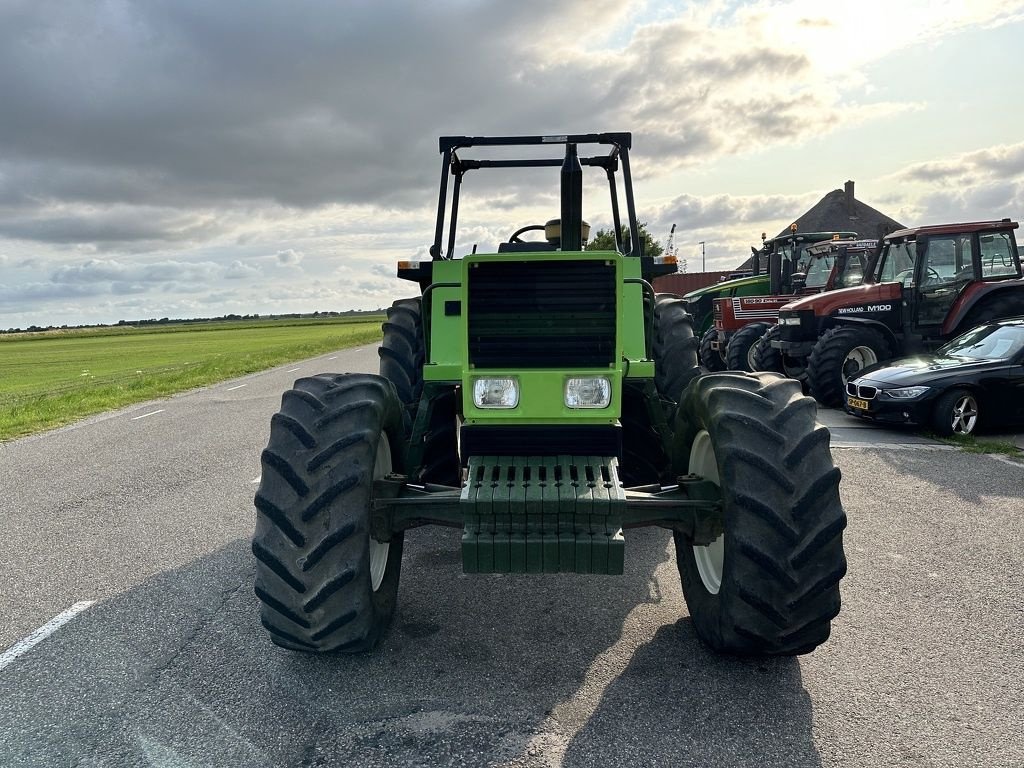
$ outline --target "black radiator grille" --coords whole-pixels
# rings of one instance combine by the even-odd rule
[[[615,265],[601,260],[577,261],[480,261],[470,267],[468,282],[468,330],[469,362],[477,367],[497,368],[606,367],[615,362],[616,292]]]

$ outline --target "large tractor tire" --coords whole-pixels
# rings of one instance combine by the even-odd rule
[[[768,373],[752,374],[730,372],[704,376],[689,389],[677,413],[673,450],[675,471],[701,475],[720,486],[725,532],[709,546],[696,546],[685,535],[675,532],[676,554],[684,595],[697,635],[715,651],[752,656],[805,654],[829,638],[831,621],[840,610],[839,582],[847,570],[841,537],[847,521],[839,496],[840,473],[829,452],[829,430],[817,422],[814,401],[802,395],[799,383]]]
[[[717,337],[717,329],[713,327],[705,332],[701,337],[699,347],[699,352],[700,362],[707,371],[712,372],[717,372],[725,370],[726,363],[720,352],[712,347],[712,343]]]
[[[741,328],[733,334],[726,349],[725,362],[728,369],[733,370],[749,372],[753,370],[752,365],[753,361],[752,354],[754,345],[767,331],[772,325],[768,323],[751,323]]]
[[[778,325],[772,325],[755,343],[750,354],[750,358],[753,372],[771,372],[778,373],[806,384],[807,377],[806,362],[805,358],[796,358],[783,354],[782,351],[772,346],[770,341],[780,338],[782,327]]]
[[[274,643],[289,649],[314,652],[338,651],[355,652],[371,649],[384,633],[395,610],[403,545],[401,532],[387,541],[378,541],[370,535],[370,515],[374,480],[403,469],[402,407],[390,382],[372,374],[325,374],[299,380],[283,395],[281,409],[272,419],[269,443],[262,455],[262,477],[255,499],[257,518],[252,547],[256,560],[255,592],[261,603],[261,620]]]
[[[966,318],[960,327],[958,332],[964,332],[977,325],[995,320],[1024,315],[1024,291],[1013,291],[1005,290],[980,300],[977,305],[970,310]]]
[[[397,301],[387,310],[387,319],[382,327],[383,339],[378,352],[380,359],[380,375],[393,383],[406,412],[406,432],[407,438],[421,406],[430,408],[430,418],[424,446],[422,467],[410,467],[413,482],[458,486],[460,478],[460,464],[457,437],[458,392],[453,389],[445,390],[435,395],[426,403],[421,403],[425,350],[421,300],[417,297]]]
[[[662,439],[653,426],[646,395],[640,386],[628,382],[623,386],[621,415],[623,460],[618,475],[626,487],[649,485],[671,480],[670,460]]]
[[[825,331],[815,344],[809,357],[807,370],[810,394],[822,404],[828,407],[839,407],[844,401],[845,385],[848,380],[870,366],[888,359],[894,354],[889,342],[879,331],[869,327],[855,326],[841,326]]]
[[[694,335],[692,317],[687,313],[683,299],[671,294],[658,294],[656,298],[654,310],[654,334],[653,353],[655,364],[655,381],[658,392],[665,398],[677,403],[692,379],[700,373],[697,355],[698,342]]]

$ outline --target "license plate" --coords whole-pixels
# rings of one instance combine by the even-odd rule
[[[868,401],[861,399],[857,398],[849,397],[847,401],[849,406],[856,409],[867,410],[869,409],[869,405]]]

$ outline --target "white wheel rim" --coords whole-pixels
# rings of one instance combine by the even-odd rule
[[[376,592],[380,588],[386,572],[390,543],[378,541],[371,536],[369,538],[369,563],[372,591]],[[381,432],[376,451],[376,455],[373,470],[373,480],[379,479],[390,473],[392,469],[391,451],[388,438],[385,432]]]
[[[976,424],[978,416],[978,410],[977,403],[974,397],[970,395],[964,395],[957,400],[954,406],[952,414],[952,428],[954,433],[959,434],[971,434]]]
[[[758,342],[756,339],[755,342],[748,347],[747,354],[747,362],[748,368],[752,371],[756,370],[754,366],[756,346]]]
[[[850,377],[858,373],[862,370],[878,362],[878,358],[874,350],[866,346],[859,346],[852,349],[847,355],[842,366],[843,381],[844,385]]]
[[[710,594],[717,594],[721,588],[725,556],[724,534],[707,546],[692,546],[697,569],[704,586]],[[720,485],[718,466],[709,433],[702,429],[697,435],[691,448],[688,471],[714,483]]]

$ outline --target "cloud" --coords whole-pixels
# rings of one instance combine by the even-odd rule
[[[125,263],[110,259],[92,259],[80,264],[64,266],[54,271],[52,278],[55,283],[146,283],[150,284],[167,282],[180,283],[206,283],[220,276],[221,267],[214,262],[200,263],[189,263],[169,260],[149,263]]]
[[[262,273],[261,269],[257,266],[245,264],[239,260],[235,260],[226,268],[224,276],[229,279],[246,279],[260,277]]]
[[[276,252],[277,261],[281,265],[298,265],[302,260],[303,254],[294,250],[290,248],[289,249]]]
[[[1010,178],[1024,174],[1024,142],[1013,144],[995,146],[956,155],[952,157],[908,165],[892,174],[891,181],[898,183],[929,182],[958,183],[969,183],[986,182],[990,180]]]
[[[40,206],[30,212],[23,209],[0,208],[0,237],[60,245],[81,244],[86,243],[99,248],[153,246],[160,244],[206,241],[224,231],[225,222],[210,213],[184,212],[178,210],[121,204],[113,206],[73,205],[56,204]]]
[[[716,195],[702,197],[686,194],[678,196],[654,212],[655,221],[676,223],[680,231],[699,230],[716,227],[726,227],[742,224],[758,223],[767,220],[782,219],[789,220],[806,210],[820,199],[823,193],[811,193],[799,195],[752,195],[748,196]]]
[[[870,93],[870,65],[898,48],[929,44],[964,28],[1004,25],[1019,19],[1024,3],[981,0],[971,3],[864,0],[852,5],[831,4],[826,19],[817,0],[726,0],[678,5],[640,0],[462,1],[437,4],[343,3],[281,4],[191,0],[65,5],[9,0],[0,6],[0,246],[11,264],[39,261],[17,277],[25,297],[18,316],[122,311],[118,302],[56,304],[59,297],[157,291],[147,308],[180,308],[222,288],[250,307],[299,307],[322,294],[267,297],[246,285],[263,271],[281,281],[320,279],[323,298],[352,307],[408,288],[374,266],[420,255],[432,238],[439,166],[436,136],[622,130],[635,132],[634,170],[638,183],[670,187],[649,219],[699,230],[721,226],[720,242],[745,239],[727,227],[789,217],[806,195],[679,195],[683,176],[732,156],[756,157],[921,105],[850,97]],[[550,219],[558,207],[549,189],[524,180],[493,182],[482,176],[468,180],[464,226],[458,249],[492,249],[520,225]],[[917,178],[945,184],[966,165],[989,176],[1024,163],[1024,155],[954,158],[961,165],[919,164]],[[339,262],[349,265],[345,286],[325,288]],[[970,199],[994,205],[1006,191],[993,188]],[[934,211],[957,201],[939,196],[919,204]]]

